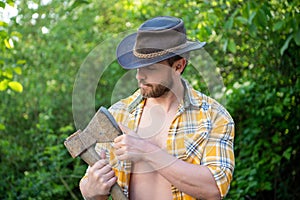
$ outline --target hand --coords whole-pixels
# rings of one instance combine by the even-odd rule
[[[117,177],[116,177],[114,172],[108,162],[105,158],[105,152],[103,151],[100,156],[103,159],[101,159],[88,169],[87,176],[88,177],[84,184],[80,184],[80,188],[82,193],[84,197],[89,198],[93,198],[108,195],[113,184],[117,181]]]
[[[119,125],[124,134],[114,139],[114,148],[116,149],[115,153],[118,159],[119,160],[124,161],[122,160],[138,161],[146,159],[146,155],[154,149],[154,145],[152,144],[148,141],[139,137],[138,135],[127,127],[122,125]]]

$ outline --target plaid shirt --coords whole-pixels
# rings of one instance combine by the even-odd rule
[[[234,123],[230,115],[225,108],[214,100],[199,92],[190,87],[184,79],[183,82],[185,89],[185,96],[177,111],[175,118],[170,127],[167,142],[167,149],[168,153],[189,163],[207,166],[213,175],[222,197],[226,195],[228,191],[234,170],[234,154],[233,150],[234,132]],[[138,127],[138,123],[142,113],[145,101],[138,90],[131,96],[114,104],[109,110],[113,115],[118,123],[121,123],[136,131]],[[131,168],[131,163],[127,161],[123,162],[117,160],[111,144],[98,143],[95,148],[98,152],[102,149],[108,150],[107,155],[118,179],[118,183],[123,189],[124,193],[128,196]],[[184,200],[190,200],[195,199],[172,186],[173,199]]]

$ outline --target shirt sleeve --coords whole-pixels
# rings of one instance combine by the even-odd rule
[[[207,166],[211,172],[214,177],[222,198],[225,197],[229,189],[233,174],[235,163],[233,144],[234,140],[234,123],[231,117],[227,111],[221,105],[217,104],[213,104],[211,111],[211,121],[212,127],[209,136],[207,144],[205,148],[201,162],[201,164]]]

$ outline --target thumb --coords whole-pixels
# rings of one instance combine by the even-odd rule
[[[122,124],[119,124],[119,126],[123,133],[128,135],[135,136],[136,136],[136,133],[128,127]]]
[[[119,124],[119,126],[120,128],[123,133],[123,134],[127,134],[130,130],[128,127],[122,124]]]
[[[106,152],[103,148],[103,150],[101,150],[100,155],[101,159],[106,159]]]
[[[141,137],[137,134],[138,133],[134,131],[128,127],[122,124],[119,124],[120,129],[122,130],[123,134],[128,136],[131,137],[135,138],[136,139],[141,139]],[[123,136],[119,136],[117,139],[117,140],[119,139],[121,139],[119,138]]]

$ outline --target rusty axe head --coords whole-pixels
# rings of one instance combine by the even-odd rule
[[[105,107],[101,107],[93,117],[86,128],[83,131],[79,130],[70,136],[65,140],[64,144],[73,158],[80,156],[84,159],[89,165],[91,165],[96,162],[100,158],[94,150],[94,145],[98,142],[110,142],[114,140],[118,136],[122,134],[122,132],[118,126],[118,125],[113,117]],[[89,155],[95,160],[91,161],[86,160],[91,158],[85,158],[87,154],[93,154]]]

